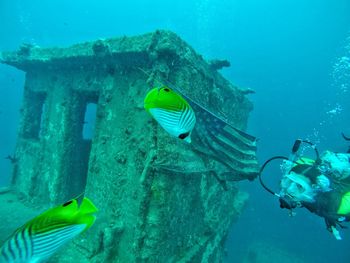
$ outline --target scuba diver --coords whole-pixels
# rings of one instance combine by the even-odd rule
[[[294,144],[290,158],[282,156],[273,157],[266,161],[260,169],[259,178],[261,184],[267,191],[279,198],[280,207],[289,209],[291,217],[295,215],[294,209],[303,207],[319,216],[324,218],[327,228],[334,236],[338,240],[342,239],[337,227],[346,228],[342,223],[350,221],[350,149],[345,153],[337,153],[329,151],[325,151],[320,155],[315,145],[308,141],[297,139]],[[262,179],[262,174],[265,168],[270,162],[276,160],[282,160],[281,170],[283,174],[280,183],[280,190],[278,193],[273,191],[265,185]],[[301,144],[306,144],[314,150],[316,155],[315,159],[306,158],[299,155],[299,149]],[[350,138],[343,135],[344,139],[350,140]]]

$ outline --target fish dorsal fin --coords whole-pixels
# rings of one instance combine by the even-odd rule
[[[98,212],[98,209],[96,207],[88,198],[84,197],[84,198],[79,208],[79,211],[76,218],[76,224],[83,224],[86,226],[85,227],[84,231],[91,227],[94,222],[95,222],[96,218],[94,214],[94,213]]]
[[[90,214],[98,212],[98,210],[95,205],[91,202],[91,200],[85,197],[84,198],[80,206],[79,213],[84,214]]]

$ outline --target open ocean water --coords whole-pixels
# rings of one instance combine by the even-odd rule
[[[258,157],[261,162],[274,155],[288,155],[295,139],[304,138],[315,142],[320,150],[346,151],[350,145],[340,136],[341,131],[350,136],[350,0],[286,0],[282,1],[272,0],[199,0],[157,1],[66,0],[54,1],[30,0],[0,0],[0,50],[16,50],[21,43],[31,43],[42,47],[65,46],[79,42],[124,35],[135,35],[162,29],[174,31],[204,57],[226,59],[231,62],[231,67],[222,70],[223,75],[235,84],[253,89],[257,92],[248,96],[255,105],[249,119],[248,132],[258,138]],[[283,251],[311,263],[335,262],[344,263],[350,262],[350,230],[342,230],[343,240],[337,242],[325,228],[323,220],[303,210],[298,210],[296,217],[289,217],[287,211],[280,209],[278,201],[263,190],[259,182],[241,182],[242,189],[250,193],[249,202],[238,223],[234,224],[227,242],[227,262],[242,262],[252,245],[261,244]],[[0,187],[9,184],[11,169],[10,161],[3,159],[14,151],[25,74],[8,66],[0,65]],[[269,185],[277,186],[281,174],[270,174],[266,181]],[[248,262],[254,262],[253,254]]]

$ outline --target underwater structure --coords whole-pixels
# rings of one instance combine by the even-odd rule
[[[90,230],[77,238],[56,255],[52,262],[222,262],[224,254],[224,242],[230,226],[239,214],[248,196],[239,191],[235,181],[256,178],[258,171],[255,138],[243,132],[246,128],[249,113],[253,108],[252,103],[245,96],[252,91],[235,87],[218,73],[220,61],[207,62],[174,33],[167,31],[158,31],[139,36],[116,38],[83,43],[64,48],[42,48],[25,44],[16,52],[1,52],[1,62],[13,66],[26,73],[20,124],[13,162],[13,177],[9,192],[3,192],[0,201],[11,203],[11,209],[0,210],[2,221],[8,223],[7,228],[0,228],[0,242],[25,219],[25,213],[17,222],[12,215],[21,212],[14,209],[16,201],[30,209],[28,217],[45,208],[68,200],[83,193],[92,200],[99,209],[96,223]],[[143,107],[144,96],[151,87],[167,85],[176,90],[188,99],[196,112],[197,122],[190,144],[168,135],[147,113]],[[96,121],[92,138],[84,138],[85,113],[89,104],[96,105]]]

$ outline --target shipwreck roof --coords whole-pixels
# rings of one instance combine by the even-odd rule
[[[43,48],[28,44],[24,44],[16,51],[0,53],[0,62],[6,64],[10,65],[25,71],[29,71],[34,68],[41,67],[55,68],[60,67],[77,67],[85,64],[89,65],[100,62],[106,63],[109,60],[126,65],[144,64],[155,59],[161,54],[168,56],[181,56],[185,58],[196,58],[200,61],[209,66],[200,55],[196,54],[194,50],[174,33],[170,31],[159,30],[152,33],[129,37],[125,36],[107,39],[101,39],[94,41],[77,44],[67,47],[61,47]],[[192,61],[192,63],[198,63],[198,61]]]

